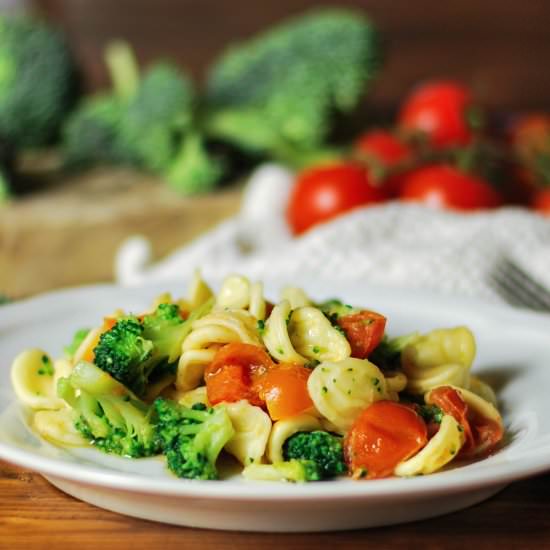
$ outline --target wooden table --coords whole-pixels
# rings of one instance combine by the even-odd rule
[[[402,525],[356,531],[303,534],[250,533],[202,530],[165,525],[127,517],[100,509],[62,493],[37,474],[0,462],[0,547],[13,550],[34,548],[120,549],[130,547],[134,550],[142,548],[167,550],[171,548],[194,549],[255,549],[270,550],[329,547],[338,550],[364,548],[442,549],[463,548],[471,546],[472,550],[512,548],[541,550],[550,546],[550,475],[515,483],[490,500],[460,512],[429,520]]]

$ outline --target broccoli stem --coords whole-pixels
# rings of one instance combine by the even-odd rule
[[[116,41],[111,43],[106,47],[105,54],[105,60],[116,96],[125,101],[129,100],[136,94],[139,84],[140,78],[139,69],[136,58],[132,49],[129,44],[123,41]]]

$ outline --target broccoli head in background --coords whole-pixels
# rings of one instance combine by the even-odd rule
[[[291,459],[271,464],[252,464],[246,467],[243,471],[243,476],[248,479],[267,481],[276,481],[303,482],[320,481],[324,478],[321,470],[316,462],[311,460],[297,459]]]
[[[342,442],[342,438],[321,430],[309,432],[298,432],[286,440],[283,447],[283,455],[286,461],[292,459],[313,461],[318,467],[321,479],[327,479],[347,473],[347,468],[344,459]]]
[[[61,33],[44,23],[29,17],[20,16],[14,17],[0,16],[0,133],[17,146],[38,146],[48,144],[55,136],[63,119],[71,105],[75,88],[75,71],[71,55]]]
[[[223,406],[209,408],[202,404],[197,404],[190,408],[165,399],[160,398],[155,401],[154,405],[157,417],[156,431],[159,445],[166,457],[168,468],[179,477],[192,479],[211,480],[219,478],[216,466],[217,458],[225,445],[234,434],[234,430],[228,414]]]
[[[207,105],[210,113],[207,119],[207,131],[211,135],[253,152],[266,154],[283,161],[294,161],[297,154],[321,148],[331,128],[333,113],[347,113],[354,109],[365,94],[380,65],[380,52],[378,35],[368,19],[356,12],[338,9],[326,9],[298,17],[227,51],[211,69],[207,83]]]
[[[66,401],[75,412],[77,417],[75,425],[79,432],[96,447],[106,452],[134,458],[144,457],[158,454],[159,449],[151,419],[153,409],[137,399],[112,377],[91,363],[79,362],[68,378],[63,378],[58,381],[58,395]]]

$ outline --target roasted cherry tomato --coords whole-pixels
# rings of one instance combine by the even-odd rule
[[[303,412],[313,407],[313,403],[309,395],[306,383],[312,370],[300,365],[288,364],[280,364],[265,373],[259,383],[259,395],[264,400],[268,412],[273,421],[294,416]]]
[[[406,164],[413,159],[413,151],[409,146],[390,132],[386,130],[377,129],[362,134],[355,143],[354,152],[368,166],[370,174],[380,182],[384,190],[391,196],[396,196],[400,191],[403,174],[406,168]]]
[[[367,357],[376,347],[381,341],[385,331],[386,319],[385,317],[373,311],[364,310],[354,314],[342,316],[338,318],[337,323],[344,331],[352,349],[352,357],[363,359]]]
[[[426,423],[411,407],[390,401],[378,401],[369,406],[356,420],[346,435],[344,443],[345,458],[353,478],[380,478],[390,476],[399,463],[411,457],[424,447],[428,441]]]
[[[474,128],[478,125],[479,111],[473,104],[472,97],[470,90],[460,83],[448,81],[429,82],[414,89],[406,99],[402,106],[398,119],[399,126],[402,131],[411,134],[423,134],[427,139],[430,145],[437,148],[466,145],[471,142]]]
[[[492,419],[482,417],[470,409],[462,398],[458,391],[448,386],[443,386],[435,389],[430,392],[430,403],[436,405],[441,408],[444,413],[452,415],[455,419],[464,428],[465,442],[458,455],[463,458],[469,458],[490,453],[497,445],[501,440],[503,436],[503,427]]]
[[[406,175],[400,197],[404,201],[422,202],[430,206],[447,208],[459,210],[472,210],[494,208],[502,204],[502,200],[500,196],[488,182],[476,176],[464,173],[451,165],[430,165],[417,169]]]
[[[386,197],[384,192],[372,184],[366,170],[358,165],[349,163],[340,163],[312,168],[299,175],[292,191],[287,210],[287,219],[293,232],[298,235],[315,225],[333,218],[354,208],[364,205],[383,201]]]
[[[550,216],[550,188],[546,188],[538,191],[533,195],[531,206],[539,213],[546,216]]]
[[[258,346],[241,343],[231,343],[220,348],[210,365],[206,367],[204,376],[207,390],[207,395],[210,403],[215,404],[225,401],[233,402],[245,399],[254,405],[263,406],[265,401],[259,395],[260,388],[258,384],[262,376],[270,369],[274,367],[274,363],[266,352]]]

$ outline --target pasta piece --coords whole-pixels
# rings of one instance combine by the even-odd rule
[[[283,445],[287,439],[296,433],[301,432],[307,432],[322,429],[321,423],[319,419],[309,414],[301,414],[289,418],[280,420],[274,423],[272,428],[267,447],[267,458],[272,463],[280,462],[284,461],[283,454]]]
[[[234,456],[245,466],[251,464],[260,462],[265,452],[266,446],[271,433],[272,422],[269,416],[261,408],[252,405],[245,400],[241,400],[237,402],[223,404],[231,420],[235,432],[231,439],[227,442],[224,448],[226,451]]]
[[[443,415],[438,432],[432,437],[428,443],[421,451],[411,458],[401,463],[395,468],[394,473],[396,476],[405,477],[432,473],[440,469],[448,463],[455,457],[465,441],[465,437],[463,427],[450,415]]]
[[[81,361],[87,353],[91,346],[95,347],[95,343],[97,342],[99,338],[102,333],[102,327],[91,329],[79,346],[74,354],[72,361],[74,366]]]
[[[260,282],[256,282],[251,285],[250,290],[250,295],[249,312],[258,320],[264,320],[266,315],[266,304],[265,299],[263,293],[263,284]]]
[[[184,392],[183,394],[178,396],[174,396],[174,398],[180,404],[190,408],[197,403],[201,403],[207,406],[210,406],[208,399],[206,386],[200,386],[192,390]]]
[[[183,352],[179,359],[175,384],[178,391],[188,391],[197,388],[202,382],[206,366],[211,363],[216,353],[216,349],[202,349],[200,350],[188,350]]]
[[[337,427],[339,431],[343,432],[349,429],[361,411],[376,401],[390,398],[383,373],[375,365],[367,360],[349,358],[338,362],[324,362],[315,367],[308,380],[308,392],[318,411]]]
[[[281,293],[281,300],[287,300],[290,304],[292,310],[302,307],[312,306],[313,304],[307,295],[304,290],[298,287],[285,287]]]
[[[407,384],[407,378],[405,374],[401,372],[396,372],[390,376],[386,376],[385,381],[386,379],[387,388],[389,392],[397,393],[401,392],[406,388]]]
[[[25,405],[33,409],[59,409],[65,407],[65,402],[57,396],[56,388],[55,367],[49,356],[42,349],[30,349],[19,354],[15,359],[11,368],[11,379],[14,390],[19,400]]]
[[[265,324],[265,329],[263,335],[263,341],[271,356],[282,362],[287,362],[300,364],[304,364],[308,361],[307,358],[299,354],[294,348],[288,333],[287,320],[290,316],[291,310],[290,303],[286,300],[284,300],[275,306]]]
[[[75,426],[75,415],[73,410],[69,408],[65,408],[57,410],[41,410],[36,412],[33,418],[33,428],[45,439],[55,444],[70,446],[86,446],[89,444],[78,431]]]
[[[351,355],[351,347],[345,336],[333,327],[330,322],[319,309],[312,307],[300,307],[292,312],[288,326],[288,332],[290,340],[295,350],[304,357],[321,361],[341,361]]]
[[[231,275],[224,280],[216,299],[216,307],[221,308],[244,309],[248,307],[250,302],[250,284],[248,279],[239,275]]]
[[[408,379],[407,391],[414,394],[422,394],[439,385],[456,385],[462,387],[469,387],[470,369],[475,356],[476,350],[475,340],[470,330],[464,326],[448,329],[438,329],[419,337],[403,349],[401,359],[403,369]]]
[[[188,296],[187,305],[189,310],[191,311],[199,307],[208,301],[213,296],[213,292],[203,279],[199,270],[195,270],[188,289]]]
[[[469,390],[487,401],[496,407],[497,405],[497,400],[496,395],[493,389],[486,383],[479,378],[475,376],[471,376],[470,379]]]

